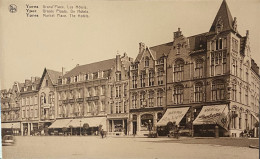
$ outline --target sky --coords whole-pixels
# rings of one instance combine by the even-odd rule
[[[0,0],[0,89],[10,88],[15,81],[22,82],[26,79],[36,76],[41,77],[44,68],[61,71],[64,66],[67,72],[76,66],[108,59],[115,58],[117,52],[122,55],[125,51],[131,58],[137,58],[139,43],[143,42],[149,47],[172,41],[174,32],[180,27],[184,36],[191,36],[209,31],[211,25],[223,0],[200,0],[148,1],[69,1],[63,1],[63,4],[86,5],[89,12],[89,18],[30,18],[26,17],[26,4],[42,6],[40,5],[62,4],[61,1],[26,1]],[[250,30],[251,56],[260,67],[260,49],[259,45],[260,33],[259,24],[260,0],[226,0],[233,17],[237,17],[238,30],[241,35],[245,36],[246,30]],[[17,7],[17,13],[9,13],[8,6],[14,3]]]

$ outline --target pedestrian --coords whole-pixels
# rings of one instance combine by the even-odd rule
[[[104,134],[103,128],[100,133],[103,140]]]

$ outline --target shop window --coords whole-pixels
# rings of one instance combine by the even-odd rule
[[[114,123],[114,132],[123,132],[123,120],[115,120],[113,121]]]
[[[153,115],[149,114],[145,114],[141,116],[141,131],[149,131],[149,128],[151,130],[153,126]]]

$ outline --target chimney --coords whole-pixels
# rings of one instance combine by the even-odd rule
[[[174,40],[177,38],[182,36],[182,30],[181,32],[180,28],[178,28],[178,31],[174,32]]]
[[[246,30],[246,37],[249,37],[249,30]]]
[[[139,53],[142,53],[145,49],[145,44],[141,42],[139,44]]]
[[[64,76],[66,72],[65,67],[62,67],[62,76]]]
[[[117,51],[116,60],[116,71],[120,71],[120,55]]]
[[[30,83],[30,80],[28,79],[25,80],[25,84],[27,87]]]
[[[31,81],[33,84],[36,80],[36,77],[31,77]]]

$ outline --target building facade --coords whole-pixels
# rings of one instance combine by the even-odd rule
[[[159,134],[164,129],[168,122],[173,122],[185,132],[192,136],[212,136],[218,128],[220,136],[228,136],[239,137],[244,130],[255,130],[254,134],[258,134],[257,129],[259,121],[259,103],[260,81],[259,68],[251,57],[250,42],[250,35],[248,30],[242,36],[237,29],[237,17],[233,18],[225,0],[223,1],[209,30],[203,33],[186,37],[179,28],[173,35],[173,40],[167,43],[149,47],[143,43],[139,43],[139,52],[134,60],[126,55],[116,55],[116,58],[106,60],[84,65],[78,65],[66,73],[64,68],[61,72],[45,69],[41,78],[32,77],[30,81],[25,79],[25,83],[15,83],[11,90],[1,90],[1,111],[2,127],[9,131],[15,127],[17,134],[30,135],[37,129],[49,128],[53,134],[61,132],[67,128],[71,130],[71,135],[94,134],[101,129],[107,131],[109,135],[147,135],[149,131],[156,130]]]
[[[163,112],[166,107],[166,58],[168,53],[170,49],[171,43],[156,46],[148,48],[144,43],[139,43],[139,52],[135,60],[131,66],[130,71],[129,84],[130,82],[130,113],[129,117],[130,123],[130,134],[139,135],[144,135],[149,133],[148,126],[149,121],[152,125],[154,127],[161,117]]]
[[[20,129],[21,113],[20,104],[19,93],[20,91],[19,86],[17,82],[15,82],[12,88],[8,90],[1,90],[1,119],[2,123],[1,126],[2,130],[2,134],[5,134],[9,132],[14,134],[15,135],[20,135],[21,133]]]

